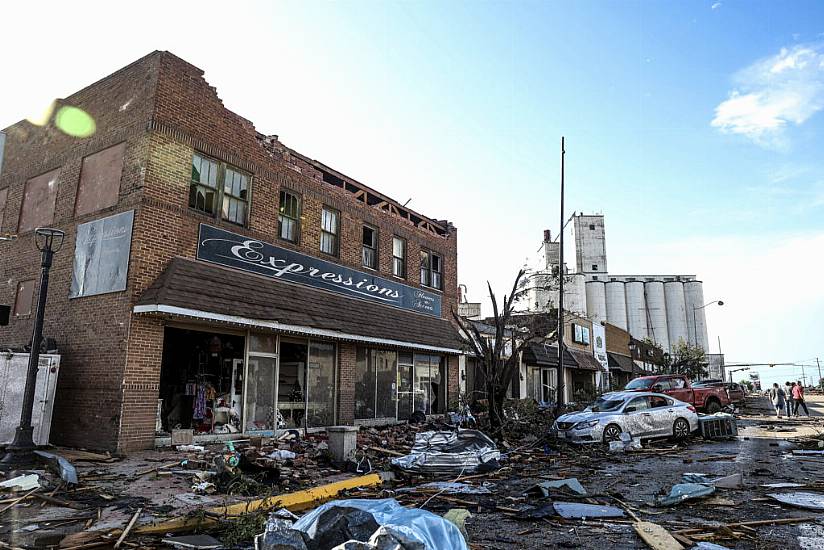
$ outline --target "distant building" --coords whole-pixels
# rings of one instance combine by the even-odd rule
[[[608,272],[605,239],[604,215],[580,215],[573,217],[573,227],[576,255],[576,270],[571,273],[565,264],[562,271],[559,265],[559,243],[553,240],[549,231],[545,231],[542,248],[544,258],[542,268],[530,276],[528,297],[530,310],[543,311],[557,307],[558,303],[557,279],[560,272],[565,273],[564,309],[587,316],[596,324],[607,322],[628,332],[639,341],[648,338],[661,345],[664,351],[671,351],[680,340],[702,347],[708,354],[709,346],[704,306],[703,284],[692,274],[617,275]]]

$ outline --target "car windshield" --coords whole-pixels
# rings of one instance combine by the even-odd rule
[[[645,389],[649,388],[652,384],[654,379],[636,379],[629,382],[625,387],[625,389],[630,390],[641,389]]]
[[[618,409],[623,404],[623,400],[620,399],[600,397],[591,405],[589,409],[593,412],[603,412],[614,411]]]

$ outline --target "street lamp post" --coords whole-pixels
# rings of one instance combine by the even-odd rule
[[[64,237],[64,232],[56,229],[46,228],[36,228],[35,233],[35,244],[41,252],[41,273],[38,298],[29,358],[26,381],[20,418],[20,423],[16,430],[12,443],[6,447],[6,453],[2,460],[3,465],[14,466],[32,462],[32,452],[35,448],[33,437],[32,417],[43,325],[48,288],[50,270],[54,253],[60,250]]]
[[[698,307],[693,306],[693,313],[694,321],[693,325],[694,335],[694,345],[698,347],[697,334],[697,311],[705,308],[716,303],[720,306],[724,306],[724,302],[721,300],[716,300]]]

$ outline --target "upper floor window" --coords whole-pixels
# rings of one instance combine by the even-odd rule
[[[374,269],[378,269],[378,255],[377,251],[378,241],[378,232],[376,228],[364,224],[362,234],[362,266]]]
[[[392,274],[397,277],[406,278],[406,240],[394,235],[393,243]]]
[[[301,202],[299,196],[289,191],[280,191],[280,202],[278,218],[278,230],[279,238],[291,242],[297,242],[299,237],[300,227],[300,220]]]
[[[442,259],[439,255],[427,250],[421,249],[420,279],[421,285],[429,286],[438,289],[442,289],[443,285],[442,276]]]
[[[23,233],[36,228],[51,225],[54,219],[55,203],[57,192],[59,170],[55,170],[28,180],[25,186],[18,227],[18,233]]]
[[[339,235],[340,229],[339,212],[328,207],[323,207],[321,218],[321,225],[320,248],[321,252],[331,255],[337,256],[339,249]]]
[[[80,216],[113,206],[118,203],[125,150],[125,143],[121,143],[88,156],[83,159],[75,206],[75,215]]]
[[[34,295],[34,285],[35,281],[33,279],[18,282],[14,307],[14,316],[24,316],[32,314],[32,310]]]
[[[192,163],[192,173],[189,197],[189,206],[194,209],[216,217],[219,211],[223,219],[240,225],[245,225],[247,220],[249,185],[249,177],[232,166],[195,154]]]

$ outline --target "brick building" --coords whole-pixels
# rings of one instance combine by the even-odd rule
[[[62,359],[51,436],[52,443],[121,450],[147,448],[174,427],[192,428],[198,434],[267,433],[279,427],[313,427],[404,419],[414,411],[440,414],[457,395],[459,340],[450,318],[457,305],[457,233],[453,224],[418,214],[374,190],[257,132],[252,123],[226,109],[199,69],[167,52],[154,52],[56,104],[51,120],[42,127],[24,121],[7,128],[0,184],[0,233],[18,234],[15,241],[0,243],[0,304],[12,304],[12,322],[0,330],[0,346],[18,348],[30,339],[39,265],[32,229],[42,225],[66,231],[64,247],[55,255],[43,334],[56,340]],[[95,125],[81,136],[60,125],[60,116],[89,114]]]

